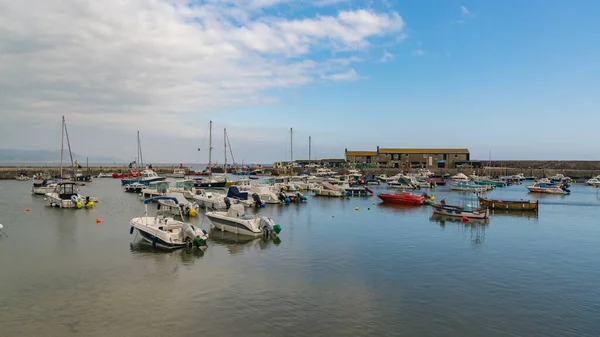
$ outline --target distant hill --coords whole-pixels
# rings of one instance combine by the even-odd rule
[[[60,162],[60,150],[28,150],[6,149],[0,149],[0,163],[47,163],[56,163]],[[97,157],[89,157],[89,162],[97,164],[104,163],[111,163],[115,162],[124,164],[125,160],[115,157],[105,157],[99,156]],[[85,164],[86,160],[86,157],[75,153],[73,153],[73,159],[77,161],[81,164]],[[70,160],[68,151],[65,151],[63,159],[65,162],[69,162]]]

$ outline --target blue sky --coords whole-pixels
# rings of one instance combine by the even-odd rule
[[[111,0],[87,11],[98,15],[89,18],[89,36],[105,34],[107,38],[88,40],[75,35],[69,43],[52,38],[43,30],[24,32],[11,48],[32,50],[35,41],[55,44],[53,51],[73,52],[103,45],[101,60],[83,52],[70,63],[83,63],[86,68],[68,69],[57,75],[41,65],[36,74],[48,72],[44,79],[15,84],[9,77],[24,78],[21,72],[8,73],[0,86],[12,95],[0,113],[13,116],[2,127],[2,147],[40,148],[45,146],[24,137],[23,129],[37,127],[26,120],[56,120],[76,100],[82,104],[66,114],[85,149],[104,155],[130,156],[121,144],[140,128],[157,161],[205,161],[194,149],[204,144],[208,120],[213,120],[215,136],[229,127],[232,146],[246,162],[270,162],[289,158],[289,128],[294,127],[295,157],[307,157],[307,136],[313,136],[313,157],[342,157],[344,148],[369,150],[377,147],[467,147],[475,159],[487,159],[491,150],[493,159],[598,159],[597,141],[599,118],[600,45],[596,36],[600,29],[600,1],[354,1],[214,0],[182,5],[182,1],[158,1],[178,8],[189,8],[191,13],[168,14],[168,8],[148,5],[136,0],[130,8],[121,8]],[[147,14],[131,28],[118,32],[120,11],[125,21],[128,10]],[[37,65],[48,59],[46,46],[37,53],[27,53]],[[37,90],[48,101],[24,103]],[[10,69],[27,70],[21,54]],[[114,136],[102,146],[97,145],[107,131]],[[62,10],[50,0],[46,13]],[[46,80],[65,73],[79,74],[52,81]],[[120,68],[125,64],[140,71],[130,74]],[[26,14],[14,5],[12,18]],[[117,16],[112,21],[103,19],[108,12]],[[186,144],[180,154],[171,149]],[[164,33],[165,38],[142,42]],[[56,83],[64,85],[64,92],[57,92]],[[56,20],[69,20],[62,11]],[[42,130],[40,136],[57,138]],[[53,142],[43,142],[46,147],[55,147]],[[52,84],[52,90],[38,88]],[[90,83],[94,90],[85,90]]]

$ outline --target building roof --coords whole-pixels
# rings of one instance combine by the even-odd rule
[[[321,162],[338,163],[342,163],[346,161],[345,159],[341,158],[325,158],[320,160]]]
[[[346,156],[375,156],[377,155],[377,151],[346,151]]]
[[[391,154],[403,153],[410,154],[445,154],[443,153],[450,154],[469,154],[469,150],[465,148],[459,149],[461,148],[448,148],[426,149],[411,149],[389,148],[380,148],[378,153]]]

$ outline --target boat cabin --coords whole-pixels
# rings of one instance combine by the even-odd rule
[[[151,170],[147,169],[142,172],[142,178],[143,180],[150,179],[159,178],[158,174]]]
[[[166,192],[169,187],[169,182],[165,181],[155,181],[149,183],[147,188],[151,190],[155,190],[161,192]]]
[[[182,180],[184,181],[180,181],[176,182],[175,187],[183,189],[185,191],[191,191],[193,187],[194,189],[195,184],[194,180]]]
[[[72,182],[62,182],[57,185],[56,191],[59,196],[59,198],[63,200],[67,200],[71,199],[71,197],[75,195],[76,197],[78,194],[78,189],[76,184]]]

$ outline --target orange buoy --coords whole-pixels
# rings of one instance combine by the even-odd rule
[[[468,222],[469,220],[467,216],[462,216],[462,221],[464,222]]]
[[[102,222],[101,218],[96,218],[96,223],[101,223]]]
[[[28,208],[26,208],[25,211],[28,212],[31,210]]]

